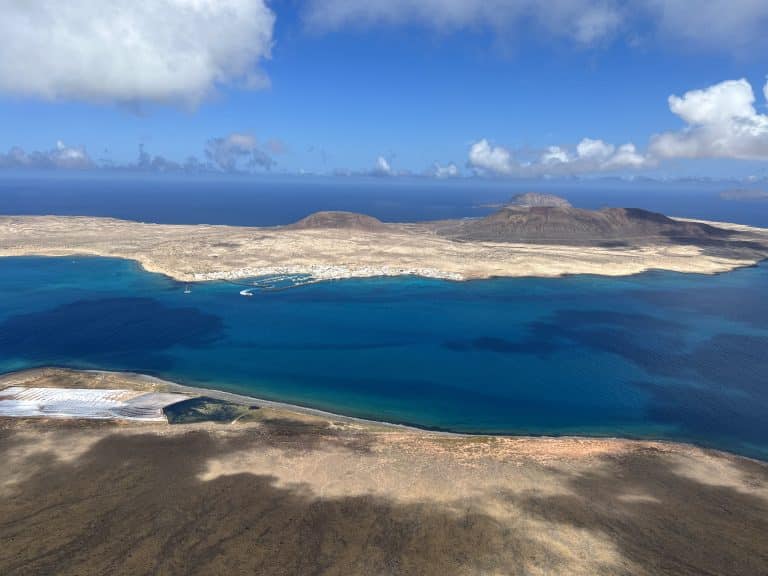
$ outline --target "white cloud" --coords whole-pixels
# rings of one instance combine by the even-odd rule
[[[81,168],[90,166],[91,160],[83,147],[69,147],[59,139],[54,150],[50,151],[49,156],[55,165],[61,167],[74,167]]]
[[[551,0],[545,2],[536,0],[306,0],[305,19],[312,29],[326,31],[348,26],[417,24],[443,32],[469,28],[485,27],[507,36],[515,37],[523,27],[532,27],[539,31],[587,45],[612,36],[619,30],[628,30],[636,36],[665,37],[676,47],[681,44],[721,52],[760,53],[760,48],[767,44],[765,31],[768,27],[768,2],[761,0]]]
[[[451,162],[450,164],[444,165],[437,163],[434,164],[431,171],[431,175],[435,177],[440,179],[457,177],[460,175],[459,170],[456,164]]]
[[[535,0],[365,0],[308,0],[304,17],[312,29],[324,31],[335,29],[348,25],[402,24],[412,22],[445,31],[451,31],[466,27],[484,26],[500,31],[513,29],[520,25],[530,23],[539,29],[556,36],[567,37],[580,43],[588,44],[614,33],[622,18],[616,0],[550,0],[546,3]]]
[[[768,2],[760,0],[643,0],[637,4],[644,7],[654,21],[657,29],[664,35],[678,43],[682,42],[688,45],[718,52],[750,52],[758,55],[766,45],[766,36],[765,31],[768,26]]]
[[[605,161],[612,156],[615,149],[615,147],[600,140],[596,140],[588,138],[585,138],[577,145],[576,150],[579,157],[600,162]]]
[[[249,134],[239,133],[232,133],[225,137],[212,138],[206,143],[205,156],[214,166],[223,171],[230,172],[239,170],[242,166],[248,169],[255,168],[262,168],[269,169],[276,163],[271,157],[258,143],[255,137]]]
[[[631,143],[627,143],[620,146],[617,151],[606,159],[599,167],[604,170],[628,168],[641,168],[653,165],[655,161],[637,152],[635,145]]]
[[[671,95],[668,100],[670,110],[686,124],[681,130],[662,133],[651,138],[647,153],[641,153],[632,142],[617,147],[598,139],[583,138],[573,150],[560,146],[549,146],[536,157],[521,161],[514,152],[500,146],[493,146],[485,138],[476,142],[470,147],[468,165],[477,171],[485,174],[525,176],[561,175],[643,169],[656,166],[660,160],[675,158],[711,158],[768,161],[768,115],[759,113],[756,108],[753,88],[746,79],[722,82],[703,89],[689,91],[682,96]],[[762,91],[768,105],[768,81]]]
[[[206,143],[204,151],[204,162],[192,155],[183,161],[172,160],[160,155],[154,155],[148,152],[143,145],[139,145],[139,153],[136,161],[119,163],[108,158],[92,159],[84,147],[70,146],[61,141],[57,142],[55,147],[46,151],[35,151],[27,152],[19,146],[12,147],[6,154],[0,153],[0,168],[33,169],[97,169],[154,172],[187,172],[191,173],[216,172],[236,172],[242,170],[271,169],[276,163],[269,153],[276,149],[275,139],[261,145],[253,135],[242,133],[232,133],[227,136],[209,139]]]
[[[502,147],[491,145],[488,140],[483,139],[476,142],[470,147],[468,164],[472,167],[482,172],[486,172],[499,175],[512,174],[515,170],[517,163],[513,161],[510,151]]]
[[[621,21],[621,17],[617,9],[605,3],[595,3],[595,5],[588,8],[583,13],[579,14],[573,23],[572,34],[576,40],[583,44],[589,44],[608,35],[616,29],[617,29]]]
[[[19,147],[14,147],[6,154],[0,153],[0,168],[63,169],[83,169],[92,168],[94,164],[84,147],[71,147],[59,140],[53,149],[45,151],[33,151],[28,153]]]
[[[250,87],[262,87],[269,81],[257,65],[270,54],[275,16],[263,0],[0,0],[0,92],[44,98],[133,103],[149,101],[197,103],[219,85],[237,83]]]
[[[388,160],[383,156],[379,156],[376,161],[375,166],[371,173],[375,175],[380,175],[385,176],[392,175],[393,171],[391,166]]]
[[[634,145],[630,143],[617,147],[599,140],[585,138],[572,150],[559,146],[549,146],[542,153],[530,160],[522,161],[517,159],[511,150],[498,146],[494,146],[484,139],[474,143],[470,148],[468,165],[479,172],[491,175],[523,176],[566,175],[600,172],[606,172],[647,167],[653,165],[653,160],[638,153]]]
[[[568,152],[560,146],[549,146],[539,159],[541,163],[546,165],[561,164],[565,164],[570,162],[571,158]]]
[[[755,160],[768,160],[768,115],[759,114],[755,108],[755,96],[751,85],[746,79],[726,81],[701,90],[690,91],[681,96],[669,96],[669,109],[687,124],[681,131],[663,133],[652,137],[650,151],[657,158],[725,158]],[[763,91],[768,101],[768,82]]]

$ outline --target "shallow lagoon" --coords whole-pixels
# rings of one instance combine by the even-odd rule
[[[623,278],[580,276],[558,279],[504,279],[458,283],[413,278],[353,280],[315,284],[281,291],[255,291],[250,299],[239,295],[242,286],[224,282],[195,284],[187,295],[183,285],[160,275],[145,273],[132,262],[98,258],[0,258],[0,372],[48,364],[145,372],[189,384],[220,388],[357,416],[465,432],[610,435],[686,440],[768,460],[768,265],[715,276],[654,272]]]

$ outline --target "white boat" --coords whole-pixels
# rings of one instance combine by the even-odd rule
[[[191,289],[190,289],[189,285],[186,285],[184,292],[184,294],[189,294],[191,293]]]
[[[242,290],[238,293],[242,296],[251,297],[253,296],[252,291],[252,289],[245,289],[243,290]]]

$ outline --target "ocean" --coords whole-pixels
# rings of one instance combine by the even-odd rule
[[[412,221],[483,216],[494,210],[493,206],[507,201],[516,194],[529,191],[562,195],[577,207],[593,209],[609,206],[644,208],[675,216],[724,221],[768,227],[768,200],[723,200],[719,193],[744,186],[719,182],[625,182],[620,180],[568,181],[546,181],[462,179],[439,181],[433,179],[397,178],[263,176],[259,177],[195,177],[51,173],[46,175],[6,174],[0,177],[0,214],[44,214],[106,216],[138,221],[177,224],[221,224],[267,226],[291,223],[318,210],[345,210],[365,213],[387,221]]]
[[[460,283],[412,278],[383,278],[322,283],[243,298],[236,284],[213,282],[194,285],[189,295],[172,279],[144,272],[132,262],[98,258],[0,258],[0,372],[49,365],[144,372],[195,385],[214,387],[361,417],[445,430],[479,433],[603,435],[686,440],[768,460],[768,264],[713,277],[654,272],[623,278],[580,276],[556,279],[499,279]],[[483,216],[518,192],[534,191],[560,194],[579,207],[633,206],[680,216],[768,226],[768,202],[723,200],[718,194],[732,186],[720,183],[506,181],[296,177],[226,178],[114,175],[4,175],[0,180],[0,214],[57,214],[107,216],[150,222],[270,225],[289,223],[317,210],[349,210],[367,213],[390,222]]]
[[[256,291],[250,299],[239,295],[240,286],[222,281],[195,284],[187,295],[183,285],[161,275],[147,273],[131,262],[104,258],[13,258],[0,258],[0,372],[47,365],[144,372],[188,384],[229,390],[355,416],[445,430],[476,433],[619,436],[687,441],[768,460],[768,266],[762,265],[715,276],[652,272],[618,279],[585,275],[554,279],[499,279],[457,283],[408,277],[326,282],[279,291]]]

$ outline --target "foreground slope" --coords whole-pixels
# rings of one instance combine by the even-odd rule
[[[768,563],[768,465],[751,460],[677,444],[601,439],[471,437],[430,433],[264,406],[233,424],[128,424],[0,419],[0,542],[0,574],[415,574],[419,575],[490,574],[766,574]],[[4,377],[38,386],[112,386],[156,389],[159,383],[138,377],[49,370]]]

